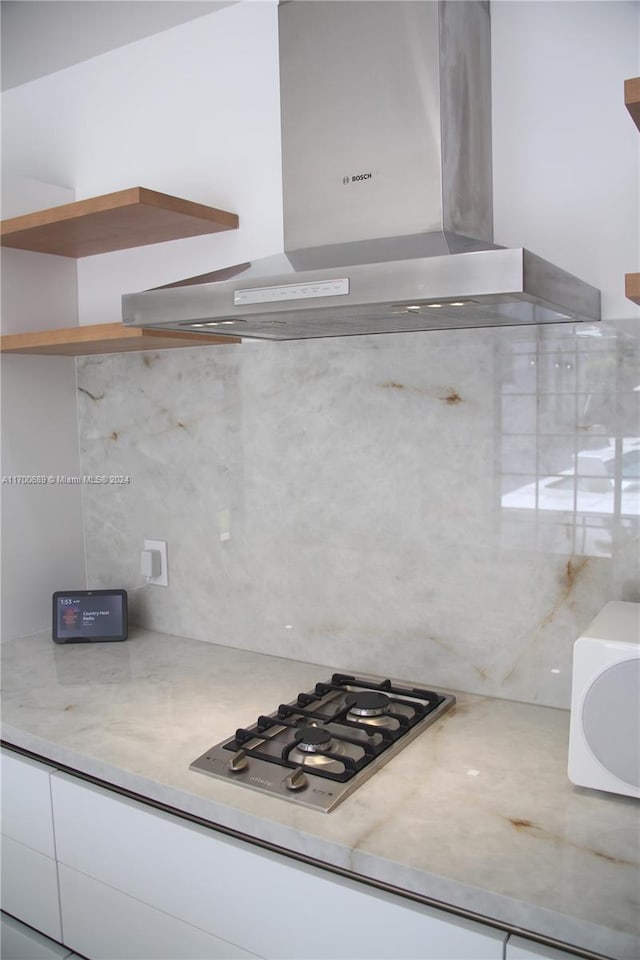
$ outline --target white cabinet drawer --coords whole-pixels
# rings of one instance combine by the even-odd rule
[[[492,960],[502,959],[505,935],[477,924],[448,918],[446,914],[370,888],[237,841],[89,785],[82,784],[63,774],[54,774],[52,781],[58,859],[67,865],[181,920],[263,957],[299,960],[342,958],[376,960],[380,958],[420,958]]]
[[[1,836],[1,903],[2,909],[55,940],[61,941],[61,931],[56,864],[54,860],[8,837]]]
[[[575,955],[520,937],[510,936],[507,943],[505,956],[506,960],[575,960]]]
[[[194,960],[254,960],[254,956],[236,947],[73,870],[60,865],[60,890],[65,944],[93,960]]]
[[[19,757],[3,749],[1,755],[1,789],[2,833],[42,853],[51,858],[55,857],[50,788],[50,776],[51,768],[26,758]]]
[[[69,949],[51,940],[12,918],[2,913],[0,917],[0,957],[4,960],[68,960],[71,956]]]

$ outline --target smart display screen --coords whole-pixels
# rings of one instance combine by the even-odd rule
[[[125,590],[96,590],[92,591],[74,591],[56,592],[53,596],[53,639],[57,642],[72,642],[114,640],[124,640],[127,636],[127,595]]]

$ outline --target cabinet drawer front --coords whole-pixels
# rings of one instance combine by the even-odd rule
[[[2,867],[1,872],[1,903],[2,909],[57,941],[61,940],[61,932],[56,865],[55,861],[22,844],[3,836],[1,840]]]
[[[2,833],[52,858],[55,856],[51,804],[50,781],[50,768],[26,758],[18,757],[3,749],[1,755],[1,773]]]
[[[70,952],[67,948],[47,938],[41,934],[17,921],[12,917],[2,914],[0,918],[0,957],[10,960],[68,960]]]
[[[479,924],[449,919],[443,913],[364,886],[226,837],[93,786],[81,784],[64,774],[55,774],[52,779],[58,857],[62,863],[262,957],[303,958],[368,958],[417,958],[501,960],[505,936]]]
[[[506,960],[575,960],[575,956],[561,950],[519,937],[510,936],[508,940],[505,954]]]
[[[237,960],[256,959],[253,955],[191,926],[65,866],[59,868],[60,890],[65,944],[93,960],[172,960]]]

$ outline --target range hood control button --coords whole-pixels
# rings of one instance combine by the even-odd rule
[[[301,767],[298,767],[285,778],[283,782],[287,790],[294,791],[300,791],[308,786],[308,779]]]
[[[241,749],[231,757],[227,764],[227,769],[232,772],[237,773],[243,771],[248,767],[249,763],[248,759],[244,750]]]

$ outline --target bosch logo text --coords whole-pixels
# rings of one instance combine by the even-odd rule
[[[351,177],[343,176],[343,182],[345,185],[351,182],[355,182],[367,180],[372,179],[372,172],[367,172],[369,173],[364,173],[355,175]]]

